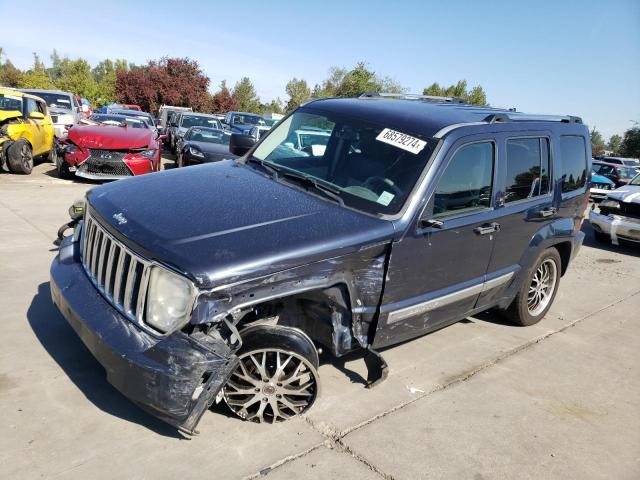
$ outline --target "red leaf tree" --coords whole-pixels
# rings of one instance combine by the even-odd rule
[[[238,100],[232,95],[230,90],[226,85],[226,81],[223,80],[220,85],[220,89],[212,98],[212,104],[213,112],[220,113],[225,113],[231,111],[238,111],[240,107]]]
[[[164,57],[158,61],[149,61],[146,66],[135,67],[128,71],[117,72],[116,81],[116,96],[119,102],[123,103],[140,105],[144,110],[155,114],[161,105],[165,104],[179,106],[191,107],[196,111],[211,111],[211,97],[208,92],[209,78],[204,74],[197,61],[186,58],[170,58]]]

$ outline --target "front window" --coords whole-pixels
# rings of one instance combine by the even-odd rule
[[[181,127],[187,128],[199,126],[201,127],[205,127],[220,128],[219,121],[215,118],[203,116],[194,116],[190,115],[188,116],[183,116],[181,124]]]
[[[262,117],[255,115],[241,114],[237,114],[232,116],[232,124],[240,126],[257,125],[265,125],[264,119]]]
[[[7,111],[18,111],[22,113],[22,97],[12,95],[8,94],[0,94],[0,110]]]
[[[640,186],[640,174],[637,174],[630,182],[629,184],[632,185],[636,186]]]
[[[358,119],[352,119],[333,114],[318,114],[300,110],[278,124],[255,150],[252,159],[257,159],[282,172],[278,177],[286,181],[288,171],[336,194],[345,205],[375,214],[394,214],[400,210],[421,174],[434,148],[436,141],[411,132],[398,132],[389,127]]]
[[[33,95],[37,96],[43,99],[46,103],[48,107],[52,108],[60,108],[69,110],[73,109],[72,97],[60,94],[51,93],[35,92],[27,92]]]
[[[228,145],[229,141],[230,135],[226,134],[223,130],[203,128],[193,128],[189,131],[187,139],[193,142],[200,142],[217,144]]]

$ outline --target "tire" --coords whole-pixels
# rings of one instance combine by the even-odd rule
[[[597,242],[602,243],[610,244],[611,243],[610,236],[602,232],[597,232],[599,231],[594,230],[594,237]]]
[[[561,260],[558,251],[554,248],[549,248],[541,253],[522,285],[517,295],[504,314],[510,321],[519,326],[529,326],[538,323],[546,314],[553,302],[558,289],[561,273]],[[545,278],[547,278],[546,282],[540,282]]]
[[[238,354],[240,362],[223,389],[223,399],[234,414],[243,419],[260,423],[274,423],[286,420],[305,411],[312,406],[319,392],[319,377],[317,371],[319,363],[318,353],[312,341],[301,331],[294,328],[275,325],[256,325],[241,332],[243,344]]]
[[[30,174],[32,171],[34,163],[31,147],[25,139],[19,139],[10,146],[7,151],[7,161],[9,168],[12,173],[23,174]]]
[[[64,159],[57,155],[56,160],[56,171],[59,178],[64,179],[70,179],[74,176],[69,170],[68,164],[64,160]]]

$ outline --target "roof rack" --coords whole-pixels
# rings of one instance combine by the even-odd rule
[[[438,96],[403,93],[372,92],[371,92],[364,92],[357,97],[360,98],[396,98],[410,100],[418,100],[432,102],[448,103],[467,104],[467,101],[461,98],[453,97]]]
[[[565,123],[583,124],[581,117],[566,115],[567,116],[553,115],[546,115],[526,114],[514,112],[499,112],[497,113],[493,113],[484,118],[483,121],[491,124],[499,122],[531,121],[553,121]]]

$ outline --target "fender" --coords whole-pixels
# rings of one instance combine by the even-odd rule
[[[350,322],[353,336],[363,348],[370,343],[369,328],[376,315],[383,291],[385,264],[390,245],[386,243],[367,247],[355,253],[329,259],[290,269],[266,276],[234,284],[220,286],[208,291],[201,292],[192,316],[191,324],[196,325],[220,322],[229,315],[233,316],[258,304],[306,292],[321,290],[338,285],[342,285],[348,296],[345,302],[351,315]]]

